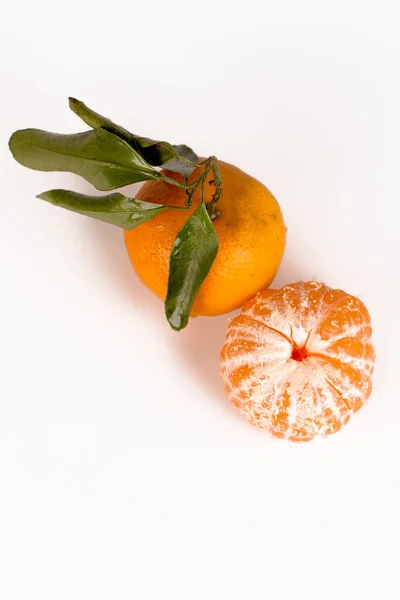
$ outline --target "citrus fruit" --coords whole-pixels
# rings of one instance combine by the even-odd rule
[[[76,134],[61,134],[32,128],[15,131],[10,137],[9,146],[14,158],[23,166],[40,171],[70,172],[82,177],[100,191],[109,192],[131,184],[146,181],[136,198],[118,192],[95,196],[62,189],[48,190],[37,197],[52,204],[111,224],[125,230],[126,246],[132,263],[140,279],[156,294],[165,301],[165,316],[172,329],[178,331],[186,327],[190,316],[222,314],[239,307],[248,299],[270,284],[276,273],[284,250],[286,231],[279,206],[269,190],[259,182],[234,166],[221,162],[213,155],[203,160],[186,144],[177,145],[136,135],[85,105],[82,101],[69,97],[69,107],[92,129]]]
[[[264,290],[243,306],[241,314],[230,323],[221,355],[222,376],[229,398],[252,425],[267,430],[274,436],[296,442],[308,441],[319,435],[334,434],[363,406],[371,392],[371,377],[374,365],[375,353],[370,341],[372,331],[369,312],[359,299],[340,290],[335,290],[316,282],[300,283],[285,286],[279,290]]]
[[[219,216],[212,221],[219,239],[219,251],[211,269],[200,288],[193,305],[192,315],[218,315],[236,309],[262,289],[269,286],[277,271],[284,251],[286,231],[280,207],[271,192],[261,183],[238,168],[222,161],[217,161],[224,184],[222,195],[218,203]],[[126,245],[132,264],[141,281],[161,299],[165,299],[167,290],[170,252],[178,233],[185,222],[201,201],[199,188],[195,191],[191,211],[166,210],[134,229],[124,232]],[[185,190],[164,181],[147,181],[135,197],[140,200],[170,206],[185,206],[187,195]],[[212,200],[213,187],[209,184],[213,177],[210,171],[204,190],[206,205]],[[184,183],[184,178],[180,174],[164,171],[169,178]],[[197,169],[190,177],[189,182],[195,181],[198,176]]]

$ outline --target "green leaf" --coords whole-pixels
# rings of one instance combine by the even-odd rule
[[[194,300],[202,283],[209,272],[218,252],[218,237],[208,214],[205,204],[202,202],[185,223],[179,232],[172,247],[170,255],[168,289],[165,304],[165,311],[167,319],[174,330],[180,330],[186,327]]]
[[[180,145],[174,146],[166,142],[155,141],[151,139],[134,135],[124,128],[114,123],[109,119],[92,110],[82,102],[70,96],[69,101],[69,105],[72,111],[91,127],[101,127],[123,139],[142,155],[142,156],[150,165],[158,167],[164,166],[166,169],[183,174],[188,177],[196,168],[181,161],[182,158],[195,163],[199,163],[199,158],[193,150],[185,145]]]
[[[161,212],[170,209],[176,209],[185,210],[185,207],[171,207],[143,201],[123,195],[119,193],[110,194],[105,196],[91,196],[60,189],[55,189],[41,194],[37,197],[47,201],[54,205],[109,223],[127,230],[130,230],[150,219]]]
[[[141,181],[152,179],[160,179],[160,174],[149,165],[127,142],[102,128],[98,127],[92,131],[76,134],[57,134],[35,129],[19,130],[12,135],[9,143],[11,151],[17,161],[27,167],[41,171],[68,171],[81,176],[93,185],[99,190],[106,191]]]
[[[184,158],[198,164],[200,160],[191,148],[185,145],[174,146],[166,142],[158,142],[148,138],[136,137],[135,140],[136,146],[147,162],[154,166],[161,166],[166,169],[171,171],[180,173],[187,177],[194,171],[196,167],[185,163],[180,159]]]
[[[121,126],[117,125],[107,118],[94,111],[88,107],[82,102],[74,98],[70,97],[69,100],[69,108],[88,125],[93,128],[102,127],[107,131],[116,135],[131,145],[134,142],[135,136]]]

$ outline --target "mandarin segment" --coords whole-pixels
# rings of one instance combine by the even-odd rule
[[[324,284],[316,282],[302,282],[286,286],[280,290],[264,290],[243,305],[242,314],[233,320],[228,328],[225,344],[221,352],[221,371],[227,392],[232,402],[253,426],[270,431],[273,436],[296,442],[309,441],[320,435],[330,435],[340,430],[363,405],[371,394],[371,383],[375,354],[370,338],[372,331],[369,313],[360,300],[340,290],[333,290]]]
[[[367,337],[371,336],[370,318],[367,310],[360,300],[352,296],[346,295],[330,305],[326,308],[320,323],[314,334],[318,336],[323,340],[333,340],[334,338],[351,337]]]

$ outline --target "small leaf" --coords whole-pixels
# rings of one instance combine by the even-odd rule
[[[127,142],[102,128],[98,127],[92,131],[76,134],[57,134],[35,129],[19,130],[11,136],[9,144],[15,159],[24,166],[41,171],[68,171],[81,176],[100,190],[106,191],[141,181],[152,179],[160,179],[160,174],[149,165]]]
[[[109,119],[92,110],[82,102],[70,96],[69,101],[69,105],[72,111],[91,127],[101,127],[123,139],[142,155],[145,160],[151,165],[157,167],[163,166],[169,170],[180,173],[188,177],[196,168],[181,161],[180,157],[198,164],[199,159],[195,152],[186,145],[180,145],[174,146],[166,142],[155,141],[151,139],[134,135],[124,128],[114,123]]]
[[[178,209],[183,210],[186,208],[176,207],[172,207],[146,202],[117,193],[111,194],[104,196],[91,196],[60,189],[55,189],[41,194],[37,197],[49,202],[54,205],[109,223],[122,228],[126,230],[130,230],[150,219],[164,210],[173,209]]]
[[[158,142],[147,138],[139,137],[135,137],[136,146],[147,162],[152,165],[162,167],[171,171],[180,173],[187,177],[194,171],[196,167],[186,164],[179,159],[183,157],[192,162],[199,163],[199,159],[192,149],[185,145],[173,146],[167,142]]]
[[[209,272],[218,252],[218,237],[208,214],[205,204],[201,203],[185,223],[179,232],[172,247],[170,255],[168,289],[165,304],[165,310],[166,316],[172,328],[176,330],[180,330],[186,327],[194,300],[202,283]]]
[[[180,173],[187,177],[195,170],[195,168],[182,162],[179,158],[175,158],[163,164],[163,168],[171,171]],[[190,162],[198,164],[200,161],[199,157],[196,154],[191,148],[185,145],[177,145],[173,147],[176,152],[178,157],[182,158],[182,157],[190,161]]]

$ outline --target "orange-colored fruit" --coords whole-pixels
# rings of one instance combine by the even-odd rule
[[[320,282],[290,284],[279,290],[265,290],[246,303],[240,315],[231,322],[221,354],[222,373],[227,393],[234,404],[253,426],[268,430],[274,436],[296,442],[309,441],[316,436],[335,433],[363,406],[371,392],[371,377],[374,365],[375,353],[370,341],[372,331],[369,312],[359,299],[340,290],[333,290]]]
[[[284,251],[286,230],[280,208],[275,198],[263,184],[232,165],[218,161],[224,185],[222,197],[218,203],[219,217],[213,221],[219,240],[219,252],[211,270],[201,286],[193,306],[192,315],[218,315],[236,309],[262,289],[269,286],[277,271]],[[166,298],[170,251],[177,234],[190,214],[199,205],[200,193],[198,188],[193,199],[193,205],[190,211],[165,211],[134,229],[125,233],[126,246],[135,271],[143,283],[162,299]],[[184,206],[187,198],[185,190],[163,181],[149,181],[143,185],[136,197],[142,200],[170,206]],[[210,202],[215,187],[205,182],[205,203]],[[170,177],[183,183],[183,176],[170,172],[165,173]],[[198,170],[189,178],[192,183],[198,176]],[[212,179],[211,172],[208,181]]]

